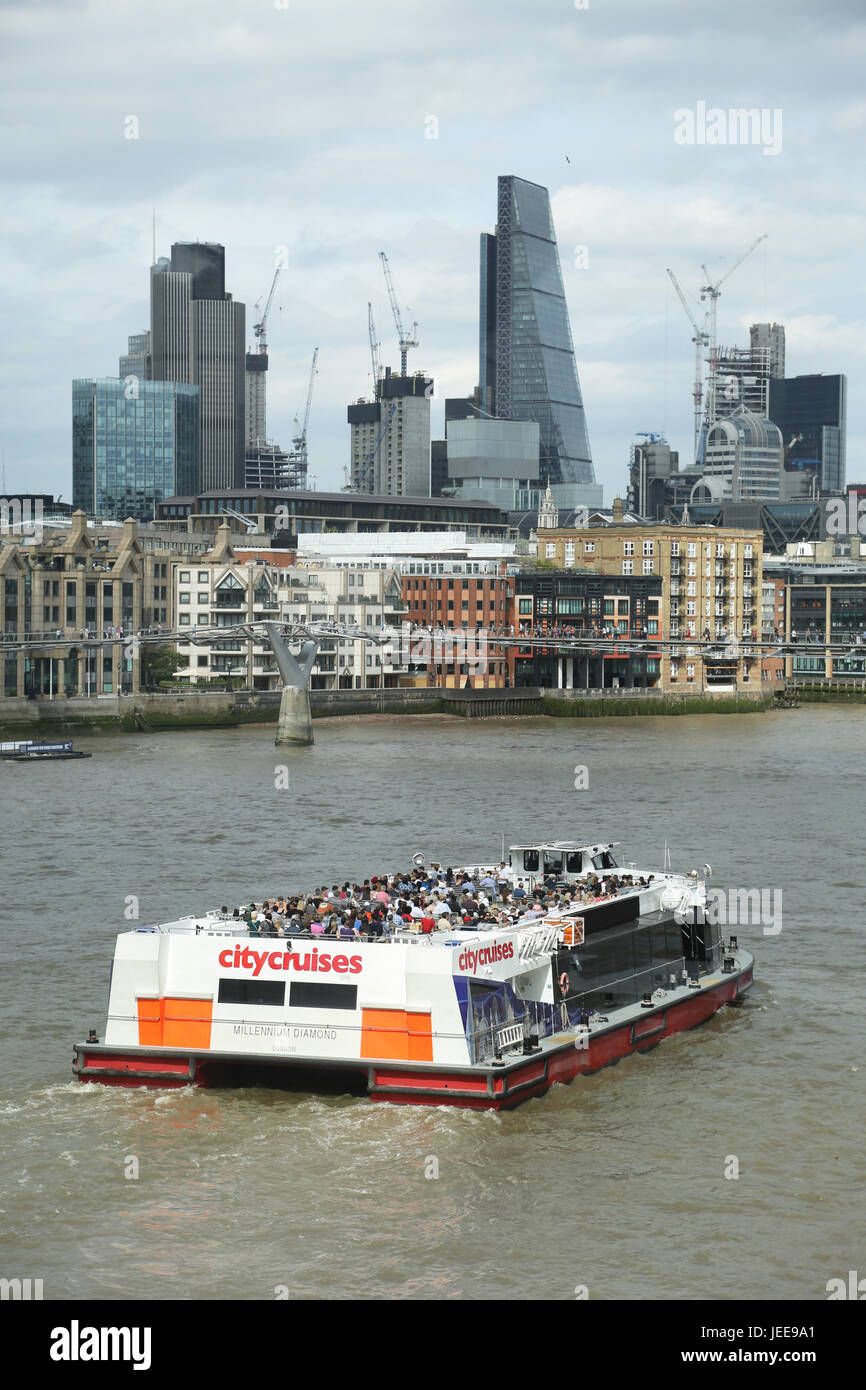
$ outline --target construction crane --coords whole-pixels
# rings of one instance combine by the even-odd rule
[[[717,306],[721,286],[763,240],[767,239],[767,234],[761,234],[739,257],[724,275],[714,285],[710,280],[710,274],[705,264],[701,266],[706,282],[701,288],[701,302],[709,300],[710,335],[709,370],[707,394],[707,425],[713,424],[716,418],[717,343],[716,334]]]
[[[380,345],[377,340],[372,310],[372,305],[368,301],[368,329],[370,345],[373,376],[374,396],[376,392],[381,374],[381,370],[378,350]]]
[[[290,456],[290,463],[296,477],[303,488],[306,481],[308,463],[307,448],[307,430],[310,413],[313,390],[317,367],[319,349],[317,346],[313,354],[311,366],[309,383],[303,420],[301,425],[296,414],[294,421],[297,432],[292,441],[293,448]]]
[[[700,441],[702,418],[703,378],[702,354],[704,348],[710,345],[710,337],[706,330],[708,314],[705,313],[703,327],[699,328],[674,272],[668,268],[667,272],[694,331],[692,340],[695,344],[695,379],[692,393],[694,406],[694,457],[697,462]]]
[[[407,373],[407,358],[408,350],[418,346],[418,342],[414,335],[417,328],[417,322],[413,322],[412,337],[407,336],[404,331],[389,265],[386,254],[383,250],[380,255],[391,307],[398,335],[399,348],[401,353],[401,376],[405,377]]]
[[[262,316],[260,321],[254,325],[253,330],[254,335],[258,341],[258,353],[267,353],[266,330],[268,317],[281,267],[277,265],[275,269],[270,289]],[[261,300],[256,302],[257,309]]]

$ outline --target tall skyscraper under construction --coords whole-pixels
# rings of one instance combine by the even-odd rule
[[[537,421],[540,428],[540,480],[554,485],[558,505],[576,504],[589,499],[579,495],[579,485],[596,485],[548,193],[545,188],[511,175],[498,178],[498,211],[496,233],[481,236],[480,331],[480,398],[483,411],[500,419]],[[571,499],[562,490],[569,484],[576,491]]]
[[[153,380],[189,383],[200,387],[199,415],[201,488],[206,489],[244,486],[245,424],[245,307],[225,292],[225,254],[223,246],[209,243],[175,243],[169,259],[161,257],[151,271],[151,367]]]

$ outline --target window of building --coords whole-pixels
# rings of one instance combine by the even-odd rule
[[[691,541],[687,543],[687,553],[688,557],[695,557],[697,552],[696,547],[696,542]]]
[[[622,573],[625,575],[629,575],[633,574],[634,561],[631,559],[623,559],[622,564]]]
[[[686,677],[687,681],[693,681],[695,677],[695,667],[694,663],[686,663]]]
[[[671,542],[670,553],[672,557],[678,557],[680,553],[680,543],[676,541]]]
[[[623,550],[623,554],[626,556],[634,556],[634,541],[624,541]]]
[[[190,625],[190,614],[181,614],[178,619],[179,625]]]
[[[692,597],[696,596],[696,582],[692,580],[687,582],[687,594]]]
[[[197,602],[200,604],[207,604],[209,600],[209,596],[207,592],[199,592],[197,595]]]
[[[179,577],[179,582],[181,583],[188,584],[190,581],[190,571],[181,571]]]
[[[591,554],[595,552],[595,543],[591,541],[587,541],[584,545],[584,554]]]
[[[520,616],[531,616],[532,610],[532,598],[521,598],[518,599],[518,611]]]
[[[687,601],[686,606],[686,616],[696,616],[696,605],[694,601]]]
[[[645,540],[643,543],[643,556],[650,556],[654,555],[654,540]]]
[[[753,547],[751,543],[745,543],[744,546],[744,558],[752,558],[753,554]]]
[[[198,584],[206,584],[208,581],[208,571],[198,571]]]
[[[190,595],[187,591],[186,593],[179,593],[179,603],[184,604],[190,604]]]
[[[654,571],[654,559],[650,558],[644,558],[643,563],[643,574],[652,574]]]
[[[696,562],[691,562],[687,564],[687,574],[690,576],[695,576],[697,572]]]

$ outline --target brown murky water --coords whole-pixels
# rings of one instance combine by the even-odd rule
[[[764,715],[594,721],[409,719],[318,723],[312,750],[274,750],[269,729],[76,740],[95,754],[88,762],[0,767],[4,871],[0,1014],[4,1065],[0,1085],[0,1275],[43,1279],[45,1298],[271,1298],[281,1285],[295,1298],[568,1299],[584,1283],[593,1298],[826,1299],[825,1282],[862,1265],[864,875],[861,867],[866,708],[819,708]],[[757,985],[748,1001],[697,1030],[502,1116],[380,1105],[346,1097],[244,1091],[163,1093],[78,1086],[71,1081],[71,1043],[104,1024],[110,958],[128,898],[137,897],[142,921],[402,865],[418,850],[453,864],[498,854],[501,832],[507,839],[593,837],[623,841],[623,858],[660,865],[666,838],[675,868],[712,863],[717,886],[782,890],[782,931],[766,935],[759,921],[736,930],[757,957]],[[589,790],[574,790],[574,768],[589,768]],[[276,765],[289,766],[289,790],[275,787]]]

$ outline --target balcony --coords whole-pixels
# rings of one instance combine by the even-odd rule
[[[247,604],[247,599],[245,593],[238,594],[232,593],[226,594],[217,594],[213,600],[212,607],[216,609],[246,610]]]

